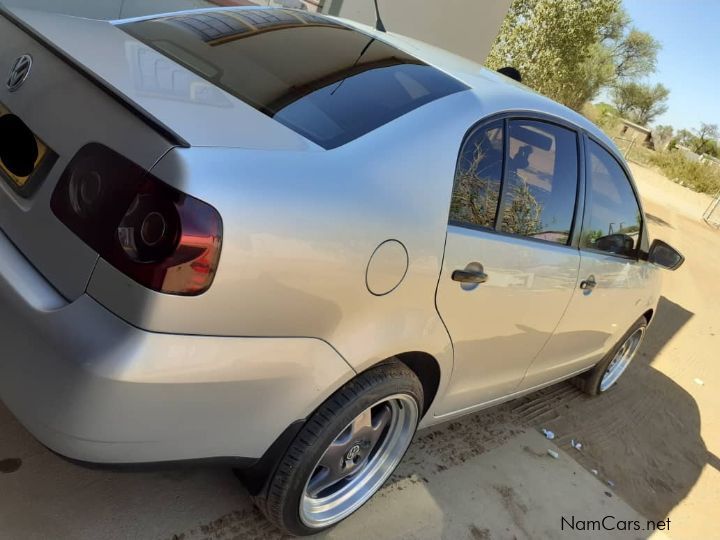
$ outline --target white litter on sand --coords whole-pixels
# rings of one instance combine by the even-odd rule
[[[705,385],[703,380],[699,378],[695,378],[694,381],[697,384],[701,386]]]
[[[553,450],[549,449],[547,451],[548,455],[549,455],[555,459],[558,459],[559,457],[559,453]]]
[[[573,438],[571,441],[571,446],[577,450],[580,451],[582,448],[582,443],[578,442],[580,441],[575,441]]]
[[[593,474],[597,476],[598,474],[598,470],[594,469],[591,469],[591,471]]]
[[[555,438],[555,433],[545,428],[542,428],[541,431],[545,436],[547,439],[552,440]]]

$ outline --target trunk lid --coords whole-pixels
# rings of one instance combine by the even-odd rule
[[[17,117],[47,148],[47,153],[30,177],[32,190],[19,189],[6,172],[0,171],[0,230],[66,299],[73,300],[84,292],[97,259],[97,254],[78,238],[54,216],[49,205],[52,192],[64,168],[76,152],[89,142],[98,142],[116,150],[146,169],[150,168],[174,145],[137,115],[130,114],[126,107],[7,18],[0,14],[0,71],[3,75],[0,85],[0,108],[5,116],[9,113]],[[18,58],[27,54],[33,59],[30,71],[23,84],[12,91],[7,87],[5,75]],[[17,139],[14,131],[0,138],[6,141]],[[12,123],[4,122],[5,128]]]
[[[301,150],[315,147],[308,140],[258,111],[206,80],[139,41],[110,22],[35,11],[18,8],[6,9],[6,14],[25,30],[89,76],[98,84],[134,109],[134,111],[186,145],[197,146],[228,146],[269,150]]]

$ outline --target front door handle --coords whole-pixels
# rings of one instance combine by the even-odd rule
[[[451,275],[452,280],[464,283],[472,283],[476,284],[485,283],[488,279],[488,275],[481,271],[455,270]]]
[[[595,288],[597,284],[594,275],[590,275],[586,280],[581,281],[580,286],[581,290],[590,290]]]

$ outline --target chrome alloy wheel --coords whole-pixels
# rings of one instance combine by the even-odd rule
[[[300,518],[307,527],[322,528],[342,520],[362,505],[379,489],[401,460],[414,435],[418,421],[419,413],[416,400],[406,394],[397,394],[382,399],[366,409],[342,430],[325,451],[313,470],[306,484],[300,503]]]
[[[607,368],[600,383],[600,391],[603,392],[612,386],[624,372],[632,360],[640,345],[644,336],[645,327],[641,326],[629,336],[618,350]]]

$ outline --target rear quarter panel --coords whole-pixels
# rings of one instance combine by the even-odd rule
[[[426,106],[336,150],[306,152],[254,151],[220,148],[173,149],[152,171],[165,181],[216,206],[223,219],[223,245],[218,271],[211,289],[199,297],[169,296],[150,292],[125,277],[101,260],[92,277],[88,292],[114,312],[142,328],[162,332],[241,336],[300,336],[321,338],[331,344],[358,372],[394,354],[411,351],[429,352],[440,362],[443,374],[440,391],[452,368],[452,345],[435,308],[435,293],[443,255],[450,196],[459,145],[468,127],[483,114],[475,95],[467,91]],[[401,284],[389,294],[376,297],[366,287],[366,269],[373,250],[389,238],[402,242],[408,253],[408,270]]]

